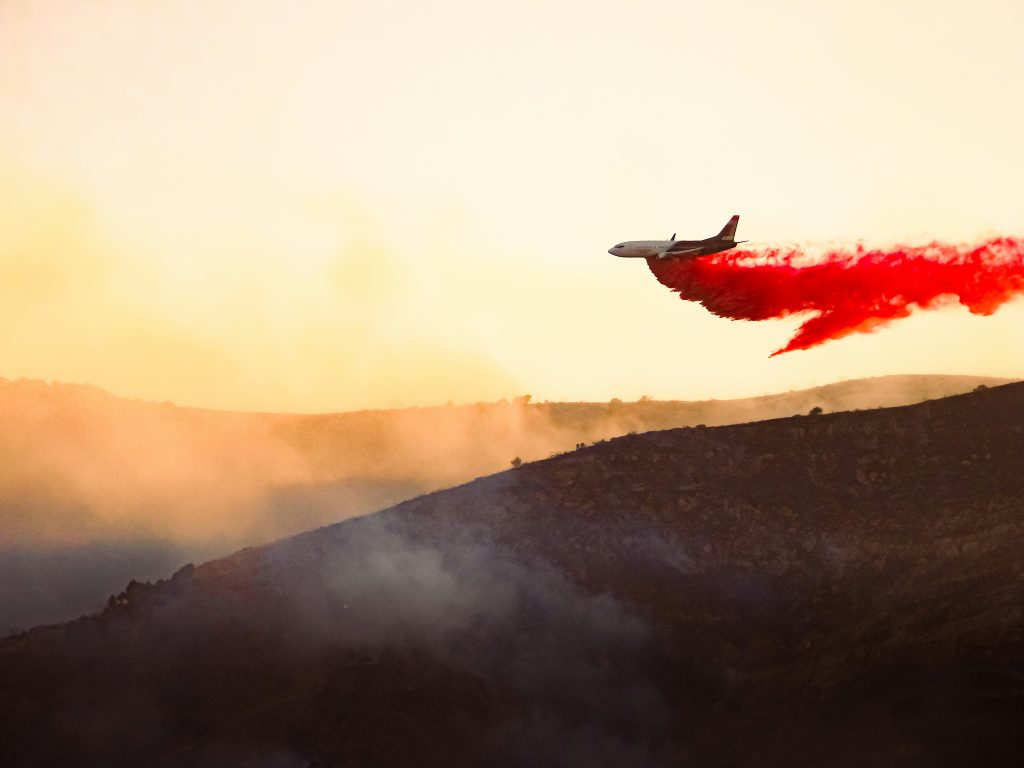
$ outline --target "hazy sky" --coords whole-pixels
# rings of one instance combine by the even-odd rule
[[[881,331],[770,359],[800,319],[754,324],[716,319],[658,286],[642,261],[615,260],[605,250],[621,240],[713,235],[733,212],[742,214],[739,236],[760,244],[973,240],[996,234],[1023,236],[1024,5],[1019,2],[568,2],[297,2],[290,0],[0,0],[0,376],[90,382],[124,395],[215,407],[307,411],[495,399],[530,392],[538,399],[725,398],[887,373],[942,372],[1024,376],[1024,301],[985,319],[956,306],[915,316]]]

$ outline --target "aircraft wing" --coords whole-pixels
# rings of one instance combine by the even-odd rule
[[[693,246],[675,247],[671,248],[658,254],[658,257],[662,259],[667,258],[672,258],[700,253],[702,250],[702,245],[691,245]]]

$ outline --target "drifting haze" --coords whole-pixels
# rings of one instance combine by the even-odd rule
[[[902,409],[803,417],[714,429],[675,430],[627,437],[399,505],[392,509],[189,568],[154,586],[134,581],[109,600],[103,615],[0,640],[0,750],[9,764],[113,766],[373,765],[474,766],[837,765],[1017,765],[1021,751],[1020,566],[1024,385],[1012,385]]]
[[[746,400],[689,402],[530,403],[530,397],[473,405],[316,415],[285,415],[207,411],[117,398],[93,387],[0,381],[0,516],[5,536],[2,547],[82,546],[110,540],[137,541],[170,540],[178,544],[234,547],[277,538],[506,469],[514,456],[529,462],[591,442],[626,434],[698,424],[717,425],[805,413],[812,407],[834,410],[900,405],[1002,382],[974,377],[888,377]]]
[[[93,387],[0,381],[0,630],[66,618],[95,609],[129,578],[148,579],[166,575],[173,567],[386,507],[408,498],[506,469],[514,456],[530,461],[618,435],[697,424],[715,425],[806,413],[813,407],[836,410],[905,404],[1001,382],[973,377],[888,377],[746,400],[689,402],[530,403],[524,396],[510,402],[321,415],[282,415],[207,411],[116,398]]]
[[[756,243],[970,241],[1024,233],[1018,198],[1024,107],[1005,95],[1021,90],[1024,54],[1016,38],[1024,10],[1016,3],[867,2],[842,10],[813,2],[738,3],[549,4],[258,2],[75,2],[0,1],[0,354],[3,375],[92,382],[122,394],[212,407],[312,411],[497,399],[526,391],[555,400],[738,397],[898,371],[1020,375],[1024,309],[1017,301],[989,319],[953,307],[823,348],[767,360],[802,321],[796,317],[751,327],[685,309],[651,282],[642,265],[608,257],[606,247],[623,239],[712,234],[734,211],[743,214],[740,234]]]

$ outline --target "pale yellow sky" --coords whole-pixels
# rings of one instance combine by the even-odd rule
[[[972,240],[995,234],[1023,235],[1024,52],[1019,44],[1024,8],[1019,2],[478,3],[125,0],[0,0],[0,376],[91,382],[121,394],[212,407],[308,411],[493,399],[529,392],[539,399],[725,398],[887,373],[940,372],[1024,376],[1024,301],[981,319],[957,307],[919,314],[881,331],[770,359],[800,320],[750,324],[718,319],[668,293],[639,262],[613,259],[605,250],[620,240],[712,235],[731,213],[741,213],[740,236],[759,244]]]

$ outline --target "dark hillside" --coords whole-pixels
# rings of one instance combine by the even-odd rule
[[[26,634],[0,642],[0,750],[9,764],[402,766],[409,765],[649,766],[666,765],[1017,765],[1024,749],[1024,385],[1014,384],[909,407],[793,418],[727,427],[681,429],[625,437],[400,504],[394,508],[182,571],[158,585],[132,584],[100,616]]]
[[[0,633],[71,618],[100,608],[107,595],[129,580],[158,578],[185,562],[211,559],[248,545],[261,544],[342,519],[388,507],[406,499],[508,468],[513,457],[531,461],[587,443],[635,432],[692,425],[734,423],[808,412],[813,407],[838,410],[907,404],[1005,382],[985,377],[916,375],[866,379],[744,400],[533,403],[526,396],[503,402],[311,415],[222,412],[122,399],[94,387],[0,380]]]

